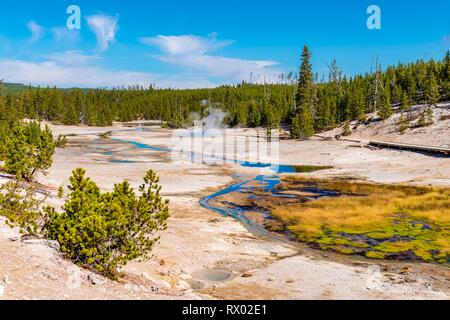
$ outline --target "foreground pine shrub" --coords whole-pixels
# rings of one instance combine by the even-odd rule
[[[12,124],[10,128],[2,130],[2,135],[0,143],[0,151],[5,159],[5,163],[1,169],[10,174],[14,175],[19,179],[24,179],[30,182],[36,172],[50,168],[52,162],[52,158],[55,151],[55,146],[51,130],[46,125],[45,129],[41,129],[41,125],[37,122],[25,123],[19,121]]]
[[[138,197],[127,181],[115,185],[114,192],[102,193],[96,184],[86,177],[84,169],[76,169],[70,179],[69,195],[61,213],[56,212],[54,208],[46,208],[48,219],[44,232],[48,238],[59,242],[62,251],[72,260],[79,265],[97,272],[111,278],[115,278],[117,268],[136,258],[146,258],[160,238],[156,233],[166,229],[166,221],[169,215],[168,202],[163,200],[160,193],[159,178],[153,171],[149,171],[144,178],[144,182],[140,189],[140,193]]]
[[[44,221],[40,207],[45,198],[38,198],[36,195],[36,189],[32,186],[20,180],[18,181],[10,181],[1,185],[0,186],[0,216],[7,218],[6,223],[11,227],[19,227],[21,233],[35,236],[39,236]]]

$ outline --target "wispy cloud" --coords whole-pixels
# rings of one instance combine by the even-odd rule
[[[106,51],[110,45],[116,43],[116,34],[119,28],[119,17],[102,14],[90,16],[86,17],[88,25],[93,32],[96,36],[97,40],[98,50],[102,52]]]
[[[154,45],[158,47],[166,54],[172,56],[197,55],[203,55],[214,50],[227,46],[233,43],[233,41],[225,40],[217,40],[217,34],[212,34],[206,38],[193,35],[167,36],[160,35],[156,37],[146,38],[141,38],[141,42],[148,45]]]
[[[28,41],[30,43],[35,43],[42,39],[46,32],[46,29],[34,21],[32,20],[27,23],[27,26],[31,33],[31,36]]]
[[[60,43],[63,42],[67,43],[72,44],[76,43],[79,40],[80,36],[80,32],[77,30],[70,30],[66,27],[63,26],[59,27],[52,27],[51,32],[55,41]]]
[[[156,37],[145,38],[141,38],[141,42],[147,45],[156,46],[164,54],[157,57],[162,61],[201,72],[206,76],[216,77],[221,78],[226,81],[242,81],[242,80],[255,82],[272,81],[278,81],[278,76],[281,72],[273,68],[278,62],[266,60],[250,60],[213,55],[209,54],[215,50],[230,45],[233,41],[217,39],[217,34],[212,34],[207,37],[203,37],[191,35],[167,36],[160,35]]]
[[[53,61],[62,65],[85,65],[99,60],[102,58],[98,55],[88,55],[83,53],[83,51],[77,50],[67,50],[69,51],[53,53],[43,56],[50,61]]]

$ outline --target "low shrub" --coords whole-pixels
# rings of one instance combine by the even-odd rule
[[[11,227],[18,226],[22,234],[26,233],[30,235],[38,236],[42,227],[43,220],[40,206],[44,199],[38,199],[36,196],[36,191],[32,186],[20,181],[10,181],[0,186],[0,215],[7,218],[7,224]]]
[[[343,131],[342,136],[347,137],[345,136],[350,136],[352,133],[352,131],[350,127],[350,123],[348,122],[346,122],[343,128]]]
[[[59,135],[57,139],[56,139],[54,143],[57,148],[65,148],[65,147],[67,143],[67,137],[63,135]]]
[[[70,193],[63,208],[63,212],[59,213],[53,208],[47,207],[45,211],[48,220],[44,229],[45,236],[59,242],[62,251],[70,259],[79,265],[111,278],[115,278],[117,268],[134,259],[147,257],[154,246],[159,240],[158,231],[166,230],[166,221],[169,215],[168,201],[164,201],[160,193],[159,178],[153,171],[148,171],[140,188],[140,196],[136,196],[135,192],[127,181],[116,185],[113,192],[102,193],[96,184],[86,177],[84,169],[76,169],[70,179]]]
[[[421,127],[425,127],[429,126],[433,124],[433,110],[429,107],[423,111],[420,115],[418,122],[418,126]]]

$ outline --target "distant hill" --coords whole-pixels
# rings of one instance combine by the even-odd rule
[[[0,90],[2,95],[11,94],[19,94],[29,88],[29,86],[27,85],[16,83],[3,83],[2,86],[1,90]],[[66,88],[60,90],[67,91],[73,90],[76,89],[80,89],[78,88]],[[85,89],[81,88],[81,90],[86,91],[93,90],[91,89]],[[33,86],[32,86],[32,88],[37,88]]]
[[[2,94],[18,94],[24,91],[29,87],[27,86],[22,84],[14,83],[3,83],[2,88]]]

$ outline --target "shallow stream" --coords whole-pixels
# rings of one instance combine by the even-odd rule
[[[261,198],[266,194],[275,197],[300,198],[296,195],[284,194],[277,189],[281,179],[280,174],[302,172],[310,172],[331,168],[329,167],[283,165],[248,161],[233,160],[221,156],[220,160],[225,160],[226,163],[236,164],[245,167],[250,168],[267,169],[268,174],[264,175],[248,176],[244,178],[242,175],[234,175],[236,182],[228,186],[213,194],[203,197],[199,202],[202,207],[215,212],[223,216],[229,216],[238,220],[251,232],[256,235],[271,236],[275,236],[260,222],[273,219],[268,212],[254,207],[250,207],[241,206],[228,202],[224,204],[219,198],[236,193],[244,194],[248,197],[257,197],[252,191],[258,190]],[[150,145],[134,141],[114,138],[109,141],[130,145],[134,148],[147,150],[162,153],[171,153],[172,149],[164,147]],[[109,162],[114,163],[122,163],[126,164],[139,162],[125,158],[123,154],[107,148],[100,147],[101,139],[94,142],[100,149],[102,153],[111,157]],[[329,195],[326,191],[317,189],[306,190],[311,195],[307,199],[314,199]],[[205,159],[205,155],[200,155],[193,152],[186,155],[193,160],[201,156]],[[251,213],[260,215],[260,219],[251,219],[249,215]]]

